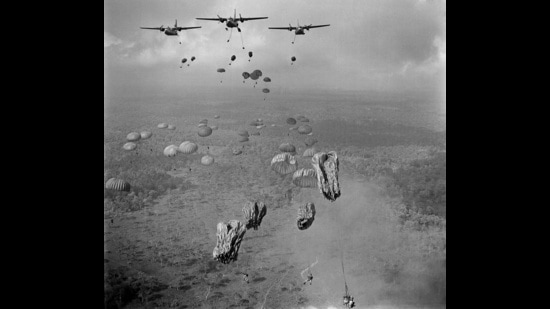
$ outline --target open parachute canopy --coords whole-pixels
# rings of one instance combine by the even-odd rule
[[[281,152],[294,153],[296,152],[296,150],[295,146],[289,143],[282,143],[279,147],[279,149]]]
[[[242,210],[244,215],[245,220],[247,229],[254,228],[256,231],[260,225],[263,218],[266,214],[267,210],[266,205],[262,202],[254,202],[248,201],[244,206]]]
[[[297,168],[297,162],[295,158],[289,153],[285,152],[285,153],[278,154],[274,156],[271,162],[271,168],[276,172],[283,175],[295,172]]]
[[[179,151],[185,154],[191,154],[197,151],[198,149],[198,145],[192,142],[186,141],[185,141],[178,147]]]
[[[299,207],[298,211],[297,222],[297,226],[299,230],[304,230],[310,227],[312,224],[314,220],[315,214],[316,212],[314,204],[310,202],[305,203],[307,204],[303,204]]]
[[[182,64],[187,62],[187,58],[183,58],[181,62]]]
[[[137,144],[136,144],[132,142],[128,142],[124,144],[123,147],[124,150],[129,151],[133,150],[137,148]]]
[[[240,142],[248,142],[249,140],[248,136],[239,136],[241,137],[237,140]]]
[[[243,129],[239,130],[237,133],[239,136],[248,137],[249,135],[248,131],[247,131]]]
[[[138,141],[141,137],[142,136],[138,133],[136,132],[132,132],[128,134],[126,139],[129,141],[133,142],[134,141]]]
[[[168,126],[168,124],[164,123],[159,123],[157,127],[162,129],[166,129]]]
[[[178,147],[175,145],[170,145],[166,147],[163,152],[165,156],[170,157],[175,157],[178,151]]]
[[[290,125],[293,125],[297,123],[296,120],[297,119],[291,118],[287,118],[286,123]]]
[[[253,52],[251,51],[250,52],[249,50],[248,55],[250,58],[253,56]]]
[[[257,80],[262,76],[262,72],[259,70],[255,70],[251,73],[250,74],[250,78],[253,80]]]
[[[267,88],[265,88],[261,91],[264,93],[268,93],[271,91]]]
[[[119,191],[130,191],[130,184],[127,182],[121,179],[113,178],[111,178],[106,182],[105,187],[107,189]]]
[[[297,131],[301,134],[307,134],[312,133],[312,127],[308,125],[302,125],[298,127]]]
[[[266,77],[262,80],[265,82],[271,82],[271,79],[268,77]]]
[[[152,132],[148,131],[143,131],[140,133],[141,139],[147,139],[151,137],[152,136]]]
[[[318,140],[312,137],[307,137],[304,142],[306,146],[310,147],[317,143],[318,141]]]
[[[168,125],[167,129],[170,130],[174,130],[177,128],[173,125],[171,124],[169,125]]]
[[[294,172],[292,179],[292,182],[297,186],[304,188],[315,188],[317,185],[317,178],[316,173],[314,169],[305,169],[301,168]]]
[[[339,166],[339,161],[337,155],[335,151],[331,151],[327,153],[321,152],[315,154],[312,159],[312,164],[314,168],[317,175],[318,186],[320,191],[325,198],[333,202],[341,195],[340,188],[338,180]]]
[[[209,155],[206,155],[201,158],[201,164],[207,166],[212,165],[214,163],[214,159],[213,157]]]
[[[232,261],[236,261],[238,256],[238,252],[240,247],[241,242],[246,232],[246,228],[244,224],[237,220],[231,220],[227,223],[223,222],[218,223],[217,228],[217,242],[216,246],[213,251],[213,258],[218,261],[222,263],[227,264]]]
[[[309,148],[305,150],[302,156],[305,157],[313,157],[315,155],[316,151],[316,149],[314,148]]]
[[[206,137],[211,135],[212,133],[212,129],[210,127],[206,126],[199,128],[198,135],[201,137]]]
[[[223,68],[218,68],[217,71],[219,73],[224,73],[225,71],[225,69]]]
[[[230,59],[232,60],[230,61],[235,61],[236,60],[236,56],[234,55],[232,55]]]
[[[196,59],[195,56],[192,56],[191,59],[191,61],[194,61]]]
[[[246,72],[243,72],[242,75],[244,79],[248,79],[250,77],[250,73]]]

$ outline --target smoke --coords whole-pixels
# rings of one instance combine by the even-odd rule
[[[293,200],[298,204],[310,201],[315,204],[317,212],[314,223],[309,229],[299,232],[293,240],[294,261],[307,267],[318,258],[318,263],[311,271],[314,277],[312,288],[308,289],[308,304],[322,307],[341,306],[345,291],[344,274],[342,270],[342,253],[346,281],[351,295],[355,298],[356,308],[419,307],[437,307],[445,305],[445,274],[444,253],[434,249],[432,243],[444,241],[446,232],[438,231],[418,232],[404,230],[392,208],[392,204],[377,185],[351,178],[341,174],[342,196],[333,203],[325,200],[317,189],[304,190]],[[425,250],[432,247],[432,251]]]

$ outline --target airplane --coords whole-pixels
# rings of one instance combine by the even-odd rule
[[[298,35],[305,35],[305,30],[309,31],[312,28],[317,28],[330,26],[330,24],[320,25],[312,25],[312,24],[304,26],[300,26],[298,21],[297,23],[297,27],[293,27],[289,22],[289,27],[270,27],[267,29],[282,30],[286,30],[290,31],[295,30],[295,34],[294,39],[291,44],[294,44],[295,39],[297,34]]]
[[[178,27],[177,24],[177,20],[176,18],[174,28],[167,26],[169,27],[163,27],[163,24],[159,27],[139,27],[142,29],[155,30],[159,30],[168,36],[178,36],[178,32],[184,30],[192,29],[201,28],[201,26],[193,27]]]
[[[218,21],[221,23],[225,23],[226,27],[225,30],[228,31],[228,28],[231,28],[231,32],[228,40],[226,41],[229,42],[230,40],[233,28],[237,28],[237,29],[240,34],[241,30],[239,27],[239,22],[243,23],[246,21],[253,20],[266,19],[269,17],[259,17],[243,18],[240,13],[238,19],[236,16],[236,8],[234,11],[234,17],[224,18],[223,18],[218,15],[217,14],[218,18],[196,18],[197,20],[201,20]],[[241,38],[242,40],[242,35]],[[243,48],[244,50],[244,45]]]

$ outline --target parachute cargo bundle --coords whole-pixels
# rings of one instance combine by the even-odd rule
[[[246,229],[254,228],[256,231],[260,225],[263,218],[266,214],[267,210],[266,205],[262,202],[247,202],[242,210],[246,221]]]
[[[297,219],[297,225],[298,229],[303,230],[309,228],[312,224],[314,220],[315,213],[316,213],[314,204],[309,202],[305,204],[304,204],[299,207]]]
[[[246,232],[246,228],[240,221],[236,220],[231,220],[227,223],[221,222],[217,224],[217,242],[216,246],[213,251],[213,258],[218,261],[222,263],[227,264],[233,261],[237,260],[238,252],[242,240]]]
[[[323,194],[325,198],[333,202],[340,196],[340,189],[338,180],[339,164],[338,158],[336,152],[332,151],[326,153],[322,152],[315,154],[312,159],[312,164],[316,172],[319,190]]]
[[[293,175],[292,182],[297,186],[305,188],[315,188],[317,185],[317,178],[316,173],[314,169],[305,169],[301,168],[296,171]]]

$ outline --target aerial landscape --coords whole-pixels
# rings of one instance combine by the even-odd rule
[[[104,308],[446,308],[446,196],[445,1],[214,1],[105,1],[104,9]]]

